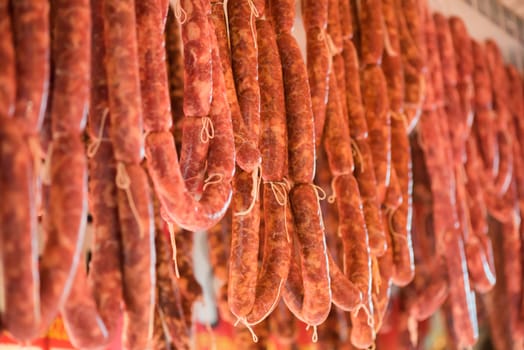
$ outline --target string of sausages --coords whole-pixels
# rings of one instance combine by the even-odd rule
[[[266,348],[271,335],[284,347],[296,343],[299,325],[304,323],[319,348],[367,349],[381,346],[383,337],[395,331],[396,349],[420,345],[428,319],[442,309],[451,345],[472,347],[479,338],[479,322],[489,324],[493,346],[499,350],[524,343],[523,245],[524,223],[524,79],[515,66],[506,63],[495,41],[478,42],[470,37],[464,20],[431,12],[425,0],[302,0],[299,7],[295,0],[95,0],[20,1],[0,0],[0,194],[0,329],[24,344],[43,334],[59,312],[73,346],[83,349],[102,349],[121,335],[124,349],[190,349],[194,347],[194,305],[205,293],[194,275],[193,248],[194,231],[206,231],[212,274],[218,282],[212,292],[220,319],[235,326],[234,342],[237,349]],[[294,32],[296,18],[301,18],[305,34],[304,53]],[[85,240],[87,226],[93,227],[93,241]],[[122,335],[117,334],[123,317]]]

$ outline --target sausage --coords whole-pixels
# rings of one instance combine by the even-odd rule
[[[233,215],[232,222],[232,235],[229,262],[228,293],[228,301],[231,312],[236,316],[241,319],[245,318],[252,308],[255,301],[258,265],[252,262],[258,261],[259,242],[260,212],[260,207],[258,199],[258,188],[256,187],[257,181],[252,179],[258,175],[254,171],[251,175],[238,169],[233,181],[233,197],[231,205]]]
[[[344,274],[340,269],[334,260],[334,259],[330,253],[328,253],[328,257],[330,280],[330,285],[332,296],[332,302],[340,309],[346,311],[353,311],[362,301],[362,293]]]
[[[282,70],[275,33],[271,24],[268,20],[256,20],[257,31],[258,53],[258,72],[261,101],[261,107],[260,111],[261,119],[260,148],[262,159],[261,176],[264,181],[282,181],[287,172],[288,164],[286,117],[284,94],[284,87],[282,77]]]
[[[295,0],[269,0],[271,15],[272,20],[275,27],[275,32],[279,35],[283,33],[291,33],[293,26],[295,18]],[[282,51],[280,55],[283,55]]]
[[[167,83],[166,52],[164,46],[163,32],[164,32],[162,13],[162,0],[148,0],[136,2],[136,20],[137,36],[138,56],[142,105],[143,111],[147,111],[144,115],[144,130],[147,132],[152,131],[169,130],[172,126],[172,119],[165,117],[171,113],[169,91]]]
[[[353,173],[354,168],[354,164],[349,133],[349,128],[347,120],[343,114],[338,92],[337,82],[334,73],[331,72],[329,82],[329,96],[326,111],[326,122],[324,130],[324,147],[327,157],[330,170],[335,178],[341,175],[348,175]]]
[[[475,296],[473,292],[470,288],[469,281],[468,272],[464,263],[466,258],[461,237],[457,235],[457,232],[448,232],[444,238],[446,242],[447,249],[446,256],[449,289],[451,305],[451,310],[453,317],[453,327],[461,346],[470,346],[474,344],[478,337],[478,328],[476,311]]]
[[[382,2],[378,0],[360,0],[359,5],[360,43],[360,61],[363,67],[380,64],[384,47],[384,35],[382,7]]]
[[[390,211],[396,211],[401,204],[402,204],[403,198],[398,178],[395,170],[392,166],[391,173],[391,180],[389,185],[386,190],[386,196],[384,201],[383,206]]]
[[[122,311],[122,304],[121,235],[117,204],[117,190],[115,182],[116,172],[116,166],[114,162],[112,144],[105,142],[99,145],[97,153],[89,161],[89,211],[93,217],[94,239],[92,249],[92,256],[89,268],[88,283],[92,286],[92,290],[100,316],[107,330],[109,342],[115,337],[119,318]],[[99,196],[102,192],[105,196]]]
[[[88,162],[89,172],[88,195],[89,211],[93,218],[94,238],[88,277],[88,284],[92,286],[92,292],[101,318],[108,332],[108,342],[114,339],[122,309],[121,235],[117,204],[117,190],[115,182],[116,170],[113,147],[108,139],[109,135],[110,122],[107,118],[108,114],[108,91],[104,60],[105,53],[103,9],[102,1],[91,1],[91,21],[92,25],[91,50],[90,112],[88,116],[88,125],[87,129],[90,139],[90,144],[87,153],[90,158]]]
[[[348,41],[352,39],[354,30],[353,29],[353,23],[351,10],[351,6],[349,1],[339,0],[338,7],[339,5],[339,11],[341,28],[342,40],[344,41]]]
[[[435,24],[436,33],[439,46],[440,60],[442,68],[442,76],[445,86],[456,86],[458,81],[457,62],[455,55],[455,48],[448,18],[438,11],[433,14],[433,20]],[[475,62],[469,62],[473,65]]]
[[[286,280],[289,269],[291,254],[291,243],[288,239],[286,230],[287,226],[286,221],[286,204],[282,205],[275,193],[271,184],[265,183],[263,187],[264,233],[265,238],[262,250],[262,262],[256,283],[255,300],[252,309],[247,317],[247,322],[251,325],[255,325],[263,321],[277,306],[280,299],[281,288]],[[287,196],[283,199],[287,201]]]
[[[402,202],[398,208],[391,214],[391,237],[393,253],[393,261],[394,267],[392,275],[392,280],[396,285],[403,286],[409,283],[414,278],[414,260],[411,233],[412,203],[413,182],[411,150],[404,119],[392,117],[392,164],[396,174],[402,196]]]
[[[162,316],[166,331],[172,341],[177,348],[186,349],[190,348],[190,325],[186,324],[182,307],[180,291],[176,277],[173,270],[171,254],[171,248],[164,231],[157,230],[155,239],[156,257],[156,279],[157,283],[156,288],[158,301],[157,306],[158,311]]]
[[[183,109],[184,89],[184,68],[183,53],[181,33],[181,29],[171,8],[169,8],[166,21],[165,32],[165,41],[166,59],[170,98],[175,140],[181,140],[181,127],[180,123],[183,119],[184,115]]]
[[[35,190],[33,160],[30,148],[22,132],[23,128],[22,121],[14,120],[3,117],[0,121],[1,127],[0,159],[2,170],[2,174],[0,178],[0,188],[6,201],[0,208],[2,248],[3,283],[5,287],[4,302],[5,307],[2,311],[3,327],[10,332],[13,337],[20,340],[28,340],[35,336],[40,322],[40,302],[38,278],[38,249],[36,245],[37,229]],[[18,203],[14,207],[11,203]]]
[[[326,115],[326,103],[328,95],[328,85],[330,61],[329,50],[326,44],[326,33],[324,29],[313,27],[308,30],[306,35],[307,63],[308,80],[310,87],[312,108],[315,124],[315,143],[318,148],[320,146]],[[318,3],[323,2],[327,5],[327,1],[318,1]]]
[[[307,0],[301,3],[302,7],[302,16],[304,27],[308,34],[309,30],[315,28],[321,31],[323,31],[326,27],[328,19],[328,0],[315,1]]]
[[[112,126],[110,136],[113,142],[116,161],[120,162],[137,164],[141,162],[143,155],[144,141],[142,135],[143,124],[138,61],[138,54],[136,32],[132,30],[121,30],[121,28],[136,28],[135,4],[129,0],[125,1],[108,0],[104,2],[103,8],[104,22],[104,30],[106,49],[106,63],[109,97],[110,115]]]
[[[425,97],[425,77],[423,73],[425,66],[425,57],[424,32],[422,29],[418,3],[412,0],[396,0],[396,13],[398,17],[399,28],[400,50],[404,71],[405,93],[404,95],[405,101],[404,107],[408,125],[408,131],[411,133],[420,118],[422,104]]]
[[[214,24],[219,54],[222,66],[228,103],[230,108],[235,138],[236,162],[240,168],[247,172],[251,172],[259,165],[261,160],[259,151],[257,147],[258,141],[252,133],[250,133],[248,128],[244,122],[238,101],[231,65],[231,58],[229,48],[229,39],[225,21],[224,8],[222,2],[212,3],[212,19]]]
[[[155,278],[154,269],[155,259],[153,225],[154,216],[148,180],[144,171],[140,165],[117,163],[117,185],[118,189],[117,200],[122,236],[123,262],[123,294],[126,307],[126,317],[124,318],[123,333],[124,346],[128,348],[146,348],[152,337],[155,299]]]
[[[203,298],[203,291],[201,286],[194,274],[194,266],[192,254],[188,254],[188,252],[193,252],[194,238],[194,233],[185,230],[182,230],[175,234],[176,249],[176,257],[177,265],[180,276],[177,282],[181,293],[181,300],[184,316],[189,329],[193,321],[193,306],[195,302]]]
[[[51,185],[49,195],[49,207],[45,213],[48,215],[47,240],[40,262],[41,327],[46,328],[55,317],[57,310],[69,293],[77,266],[84,239],[87,213],[87,167],[83,141],[78,137],[65,136],[61,137],[54,136],[51,163]],[[58,119],[57,115],[53,114],[54,119]]]
[[[286,33],[282,33],[277,36],[277,42],[282,64],[287,120],[288,141],[289,175],[292,180],[296,183],[309,183],[313,182],[315,167],[315,135],[314,122],[311,104],[309,85],[307,79],[307,71],[295,38],[290,34]]]
[[[366,120],[368,125],[370,146],[373,157],[373,163],[377,184],[377,196],[380,203],[384,201],[386,189],[390,182],[391,160],[391,126],[386,82],[382,70],[376,66],[369,66],[362,71],[361,83],[363,102],[366,112]]]
[[[0,44],[0,60],[4,63],[0,69],[0,114],[3,118],[12,116],[15,110],[16,92],[16,65],[12,25],[9,10],[9,0],[2,0],[0,3],[0,30],[3,34]]]
[[[210,5],[209,1],[203,0],[181,0],[181,6],[184,10],[186,15],[185,20],[181,25],[181,29],[184,52],[184,94],[183,109],[185,116],[194,117],[200,117],[208,115],[211,109],[212,89],[213,85],[212,78],[212,37],[207,17],[210,11]]]
[[[146,141],[146,154],[148,162],[148,169],[163,208],[165,219],[176,223],[183,228],[194,231],[206,229],[214,225],[222,218],[231,199],[231,187],[230,180],[233,174],[235,157],[232,126],[228,104],[226,99],[224,81],[221,74],[214,74],[214,92],[211,107],[210,118],[215,130],[214,138],[210,141],[207,168],[208,174],[219,177],[216,182],[210,183],[204,192],[201,199],[197,202],[185,188],[180,170],[172,164],[177,164],[177,156],[172,136],[166,132],[148,134]],[[218,72],[222,71],[218,54],[215,49],[212,57]]]
[[[109,339],[109,334],[105,325],[98,312],[96,303],[86,277],[85,267],[82,260],[73,280],[71,290],[65,302],[60,308],[60,312],[64,322],[64,326],[71,342],[75,347],[85,349],[98,348],[107,344]]]
[[[351,40],[346,40],[344,43],[344,47],[342,53],[345,65],[344,65],[346,84],[346,102],[349,118],[350,134],[353,139],[362,139],[368,137],[368,128],[365,116],[364,105],[363,107],[362,100],[360,82],[360,68],[356,49]]]
[[[352,327],[350,336],[351,342],[355,347],[361,349],[365,349],[373,346],[376,335],[374,331],[374,325],[369,323],[369,317],[367,313],[361,308],[356,314],[354,313],[351,314]]]
[[[230,0],[227,4],[231,50],[231,58],[232,68],[237,94],[238,101],[244,122],[248,131],[254,135],[252,139],[257,146],[260,133],[260,89],[258,83],[258,71],[257,42],[256,26],[252,19],[254,10],[248,1],[240,0]]]
[[[40,129],[46,108],[50,70],[50,61],[49,12],[49,2],[18,1],[11,4],[10,8],[12,19],[12,29],[16,60],[16,77],[17,81],[16,92],[15,117],[25,120],[30,134],[36,134]]]
[[[388,97],[391,111],[399,113],[403,112],[404,92],[404,73],[400,48],[399,29],[398,19],[395,12],[395,0],[384,0],[382,3],[382,8],[384,24],[385,48],[382,58],[381,66],[387,81],[388,93]]]
[[[386,248],[385,239],[385,233],[383,228],[380,208],[376,193],[376,182],[374,177],[372,156],[371,151],[366,139],[361,140],[356,139],[352,150],[358,155],[355,170],[355,177],[357,180],[362,202],[363,210],[369,238],[369,245],[372,255],[379,256],[383,254]]]
[[[303,317],[306,323],[314,326],[323,322],[327,317],[329,313],[331,302],[331,296],[329,290],[329,274],[322,220],[318,220],[320,213],[316,191],[311,184],[300,184],[294,186],[290,193],[290,201],[293,214],[296,236],[301,259],[301,265],[304,295],[302,309]]]

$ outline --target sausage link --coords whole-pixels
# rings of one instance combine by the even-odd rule
[[[239,106],[231,64],[231,56],[229,48],[229,39],[226,26],[223,4],[219,2],[212,4],[212,18],[214,25],[220,59],[222,66],[227,98],[231,112],[231,116],[233,123],[233,127],[235,138],[236,162],[241,169],[247,172],[251,172],[259,165],[261,160],[259,151],[257,147],[258,142],[253,134],[249,132],[248,128],[245,123]]]
[[[12,22],[12,30],[15,49],[16,63],[16,77],[17,81],[16,94],[15,116],[26,121],[28,131],[32,134],[36,134],[40,129],[46,108],[50,70],[50,61],[49,12],[50,4],[45,1],[38,2],[25,0],[13,2],[10,7]]]
[[[16,339],[20,341],[29,340],[37,335],[40,318],[40,302],[38,272],[37,221],[35,203],[35,190],[33,162],[31,151],[23,135],[20,131],[24,125],[21,121],[4,118],[0,119],[0,159],[2,172],[0,178],[0,187],[5,201],[0,207],[0,221],[1,225],[3,280],[4,291],[2,317],[3,327]]]
[[[403,119],[392,117],[392,162],[398,181],[402,197],[402,203],[391,215],[391,237],[393,253],[393,259],[394,267],[392,277],[393,283],[399,286],[403,286],[409,283],[413,278],[415,272],[411,228],[413,181],[411,151],[406,125]]]
[[[397,175],[394,166],[391,170],[391,177],[390,184],[386,190],[386,196],[383,205],[385,208],[391,211],[395,211],[399,208],[402,203],[403,199],[402,193]]]
[[[117,166],[117,179],[127,174],[128,186],[120,186],[117,195],[117,200],[122,236],[123,262],[123,294],[126,307],[123,328],[123,339],[124,347],[131,349],[145,349],[151,341],[153,328],[155,299],[155,285],[156,281],[154,267],[155,263],[154,238],[153,230],[154,226],[153,206],[147,177],[142,167],[137,164],[130,164],[124,165],[120,162]],[[127,184],[123,180],[121,185]]]
[[[282,205],[276,197],[272,185],[265,182],[263,189],[263,200],[265,240],[262,249],[262,262],[256,283],[255,298],[253,308],[247,317],[247,322],[252,325],[262,322],[277,306],[280,299],[280,294],[281,288],[287,278],[291,256],[291,242],[288,241],[286,229],[286,208],[287,204]]]
[[[483,171],[482,159],[481,159],[475,138],[471,137],[467,139],[466,149],[466,153],[468,161],[465,164],[465,168],[467,180],[466,185],[470,213],[472,218],[476,219],[471,221],[474,234],[479,237],[487,235],[488,230],[487,215],[487,210],[483,195],[482,179],[481,175]]]
[[[472,52],[472,44],[464,21],[459,16],[453,16],[449,18],[449,28],[451,32],[456,57],[458,84],[467,83],[471,76],[474,68]]]
[[[94,298],[86,276],[84,261],[81,259],[80,265],[77,270],[74,277],[70,293],[64,303],[60,308],[60,313],[63,319],[66,331],[71,342],[76,348],[87,349],[96,349],[108,344],[109,338],[108,331],[97,309],[97,305]]]
[[[485,177],[492,181],[498,172],[499,170],[499,146],[497,140],[497,134],[495,124],[495,115],[491,109],[476,109],[474,129],[476,133],[477,142],[479,150],[483,163],[483,172]]]
[[[352,313],[351,314],[352,327],[350,336],[351,342],[353,346],[359,349],[366,349],[373,346],[375,338],[375,334],[373,324],[370,324],[368,314],[361,308],[356,314]]]
[[[296,236],[297,237],[301,260],[301,264],[304,293],[302,312],[304,320],[309,324],[314,326],[323,322],[327,317],[330,309],[331,301],[331,296],[329,290],[329,274],[324,233],[320,213],[320,209],[316,192],[312,185],[308,184],[300,184],[294,186],[290,194],[290,200],[293,213]]]
[[[357,180],[362,202],[363,209],[369,240],[369,247],[372,255],[379,256],[383,254],[386,248],[385,239],[386,239],[381,216],[380,205],[377,198],[377,190],[375,176],[373,169],[373,162],[370,148],[366,139],[356,139],[354,149],[355,153],[359,154],[359,158],[355,168],[355,177]]]
[[[106,64],[111,122],[113,126],[110,135],[113,142],[116,161],[139,164],[143,157],[144,147],[142,133],[143,126],[142,113],[136,32],[130,28],[136,28],[135,6],[133,1],[106,0],[103,6],[105,43],[106,47]]]
[[[326,121],[324,129],[324,148],[326,152],[330,170],[334,177],[342,175],[352,174],[354,169],[354,164],[349,133],[349,128],[347,120],[343,114],[338,92],[337,82],[335,78],[335,74],[332,72],[329,79],[329,95],[326,112]]]
[[[387,81],[389,104],[392,111],[399,113],[403,112],[404,94],[404,74],[401,55],[399,26],[398,19],[395,12],[395,0],[382,0],[382,9],[385,28],[385,40],[386,44],[382,59],[381,66]]]
[[[186,13],[185,20],[181,25],[181,29],[184,52],[184,94],[183,109],[185,116],[192,117],[197,116],[201,117],[209,114],[212,96],[212,57],[211,32],[207,17],[210,11],[210,2],[207,0],[181,0],[181,6]]]
[[[442,75],[445,86],[456,86],[458,81],[457,62],[455,55],[455,48],[449,23],[448,18],[438,11],[433,14],[433,19],[435,26],[438,44],[439,44],[440,60],[442,68]],[[469,62],[473,65],[473,61]]]
[[[363,66],[380,64],[384,47],[384,35],[382,7],[382,1],[378,0],[360,0],[359,22],[360,26],[360,61]]]
[[[136,2],[136,14],[138,57],[140,76],[140,81],[142,104],[143,111],[147,111],[144,115],[144,130],[147,132],[168,130],[172,127],[172,123],[167,75],[165,43],[163,34],[164,30],[163,21],[163,12],[161,0],[146,0]]]
[[[451,305],[451,310],[453,317],[453,327],[461,346],[470,346],[474,344],[478,337],[478,327],[474,292],[470,289],[468,272],[464,262],[466,258],[461,237],[457,235],[457,232],[448,232],[445,237],[447,249],[446,256],[449,289]]]
[[[89,268],[88,282],[93,288],[93,292],[100,315],[107,329],[109,342],[116,336],[119,317],[122,311],[122,287],[121,234],[117,204],[117,190],[115,182],[116,172],[116,167],[112,145],[108,141],[99,145],[97,153],[89,160],[89,211],[93,218],[94,239],[92,249],[92,256]],[[105,195],[100,196],[101,192]]]
[[[491,108],[492,100],[491,79],[487,63],[486,50],[484,46],[476,40],[472,40],[472,49],[474,61],[473,79],[475,94],[475,105],[476,109],[483,108]]]
[[[283,33],[290,33],[292,30],[295,18],[295,0],[269,0],[271,12],[271,17],[274,24],[276,33],[279,35]]]
[[[157,230],[155,239],[156,257],[157,255],[156,266],[156,275],[157,283],[156,287],[157,295],[157,307],[162,317],[165,327],[167,333],[177,349],[190,349],[190,333],[189,329],[190,325],[186,324],[181,303],[181,294],[173,268],[173,261],[171,257],[171,248],[164,231]],[[186,251],[185,254],[190,253]]]
[[[368,136],[368,128],[365,115],[364,107],[362,101],[360,82],[360,68],[356,49],[353,43],[349,40],[344,41],[344,47],[342,54],[345,63],[346,95],[346,103],[348,111],[350,131],[351,137],[354,139],[366,139]]]
[[[260,133],[260,90],[258,82],[258,72],[257,41],[256,26],[253,20],[252,8],[249,1],[241,0],[232,0],[228,2],[228,12],[229,28],[231,47],[232,69],[237,93],[238,101],[247,130],[254,135],[252,139],[257,146]]]
[[[362,293],[357,286],[348,279],[340,269],[334,260],[334,259],[330,253],[328,253],[328,257],[330,280],[330,285],[332,296],[332,302],[340,309],[346,311],[353,311],[362,301]]]
[[[329,50],[326,44],[325,33],[324,29],[313,27],[308,30],[306,34],[307,63],[308,81],[310,86],[312,109],[314,117],[315,127],[315,143],[318,148],[320,146],[326,115],[326,103],[328,96],[328,83],[329,77],[330,55]]]
[[[178,132],[181,128],[180,123],[183,119],[184,115],[183,109],[184,91],[184,63],[182,42],[180,25],[176,19],[172,9],[169,8],[166,22],[165,33],[165,43],[167,70],[168,77],[171,108],[174,129],[175,139],[180,141],[181,137]]]
[[[87,213],[87,169],[83,142],[79,136],[73,137],[66,136],[53,139],[53,150],[51,156],[51,184],[49,194],[49,207],[46,212],[48,216],[47,241],[40,262],[41,327],[46,329],[56,315],[57,309],[67,297],[73,282],[73,278],[78,265],[79,258],[84,239]]]
[[[377,184],[377,196],[380,203],[384,201],[386,189],[390,181],[391,157],[391,129],[389,108],[387,96],[387,88],[385,78],[380,67],[375,66],[364,69],[361,81],[363,101],[366,111],[366,120],[368,125],[370,146],[373,157],[373,163]]]
[[[292,180],[296,183],[312,183],[315,171],[315,133],[314,122],[311,104],[309,85],[307,79],[307,71],[295,38],[291,34],[285,33],[278,34],[277,40],[282,66],[286,107],[288,139],[289,161],[289,174]]]
[[[342,33],[342,41],[349,41],[353,36],[353,23],[351,10],[350,1],[343,0],[339,0],[339,9],[340,21]]]
[[[193,306],[195,302],[203,298],[203,291],[202,287],[194,275],[194,264],[192,251],[194,251],[194,233],[185,230],[181,230],[175,235],[176,249],[176,258],[178,270],[180,274],[180,277],[177,282],[182,296],[181,300],[183,312],[187,325],[190,329],[193,321]]]
[[[261,100],[261,122],[260,149],[262,156],[262,161],[261,176],[264,181],[282,181],[287,172],[288,164],[286,117],[284,94],[284,87],[282,77],[282,71],[276,38],[273,28],[270,22],[266,20],[257,20],[258,64],[259,80]]]
[[[342,31],[341,27],[339,11],[338,0],[328,0],[328,8],[327,31],[328,35],[331,42],[329,43],[330,47],[331,54],[332,55],[338,54],[342,49]]]
[[[328,0],[322,0],[318,1],[310,0],[306,0],[302,2],[302,12],[303,22],[306,33],[310,30],[314,28],[318,29],[321,31],[325,29],[327,24],[328,18]]]
[[[258,261],[259,242],[260,212],[260,207],[257,195],[258,189],[253,187],[253,176],[258,175],[255,173],[249,174],[238,169],[233,181],[233,198],[231,203],[233,216],[232,223],[232,236],[229,263],[228,292],[228,301],[231,312],[239,318],[247,317],[255,302],[258,264],[252,262]],[[254,207],[250,206],[254,200]]]
[[[0,115],[3,118],[12,116],[15,110],[16,92],[16,65],[15,52],[13,40],[13,33],[9,5],[9,0],[2,0],[0,3],[0,30],[3,34],[0,43],[0,61],[4,63],[0,69]]]
[[[415,318],[419,322],[427,319],[433,315],[443,304],[448,296],[449,291],[448,288],[448,283],[440,270],[444,267],[437,263],[434,263],[429,270],[428,275],[433,276],[429,280],[425,282],[425,287],[421,290],[419,290],[415,300],[411,303],[409,308],[410,316]]]

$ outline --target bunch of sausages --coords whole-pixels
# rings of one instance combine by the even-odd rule
[[[524,342],[524,306],[522,273],[524,226],[524,145],[524,84],[519,71],[504,62],[496,43],[471,40],[462,19],[430,13],[425,0],[302,0],[300,10],[307,39],[304,58],[294,34],[296,0],[0,0],[0,194],[0,327],[23,344],[43,334],[59,312],[73,345],[82,349],[103,349],[118,335],[118,322],[123,314],[123,346],[127,349],[191,349],[194,330],[192,308],[203,292],[193,273],[193,231],[207,231],[209,256],[218,284],[215,295],[220,318],[236,326],[235,343],[239,349],[264,348],[270,332],[289,347],[297,338],[297,319],[312,329],[312,339],[326,348],[366,348],[373,346],[383,324],[408,330],[412,346],[418,342],[417,325],[443,307],[448,316],[451,338],[457,347],[472,346],[479,338],[475,293],[481,294],[495,345],[501,349]],[[400,299],[405,322],[391,325],[390,299]],[[88,214],[95,234],[87,257],[83,250]],[[508,310],[501,323],[501,307]]]

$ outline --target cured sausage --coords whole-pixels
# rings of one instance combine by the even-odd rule
[[[385,49],[383,53],[381,66],[387,81],[389,103],[391,111],[398,113],[403,113],[404,93],[404,69],[403,71],[399,34],[399,25],[395,10],[395,0],[382,0],[382,6],[383,18],[385,27],[384,32]]]
[[[181,30],[184,53],[184,94],[183,109],[185,116],[196,117],[202,117],[209,114],[211,108],[212,93],[213,89],[212,68],[212,31],[209,25],[207,16],[210,12],[210,3],[206,0],[181,0],[180,4],[185,13],[185,20],[181,25]]]
[[[225,94],[225,88],[222,74],[214,74],[214,92],[210,116],[215,132],[214,138],[210,141],[207,168],[208,175],[216,177],[215,181],[210,182],[204,191],[200,201],[196,201],[186,188],[179,168],[173,165],[178,163],[176,151],[172,135],[166,132],[155,132],[149,133],[146,139],[146,153],[149,171],[164,212],[164,219],[174,222],[186,229],[193,231],[210,228],[222,218],[231,199],[231,186],[230,181],[234,171],[234,164],[235,156],[233,138],[233,133],[229,109]],[[218,54],[215,49],[212,57],[218,72],[222,71]]]
[[[82,260],[77,270],[72,285],[71,290],[65,302],[60,309],[66,331],[71,342],[75,347],[84,349],[97,348],[107,344],[109,336],[108,331],[103,322],[98,312],[96,303],[89,285],[88,285],[85,268]]]
[[[268,20],[257,20],[256,23],[258,35],[257,37],[258,47],[258,64],[259,80],[261,99],[261,122],[260,149],[262,156],[261,178],[265,181],[281,181],[287,173],[288,163],[286,116],[284,92],[284,87],[282,77],[282,70],[275,33],[271,24]]]
[[[50,41],[49,6],[48,2],[18,1],[10,6],[12,22],[12,29],[16,59],[16,94],[15,117],[25,120],[27,129],[30,134],[36,134],[40,129],[46,108],[50,70]]]
[[[280,299],[280,293],[283,285],[287,278],[291,256],[291,243],[288,239],[286,219],[286,205],[278,201],[283,198],[278,198],[273,188],[270,183],[265,183],[263,189],[264,230],[264,244],[262,248],[262,262],[256,283],[255,300],[252,309],[247,317],[247,322],[252,325],[262,322],[277,306]],[[283,199],[287,201],[286,195]]]
[[[256,172],[249,174],[238,169],[233,181],[233,197],[231,206],[232,210],[232,235],[229,262],[228,293],[228,301],[231,312],[242,320],[251,310],[255,301],[258,264],[252,263],[258,260],[259,245],[260,209],[258,197],[258,188],[253,186],[253,176],[257,176]]]
[[[237,94],[231,66],[231,57],[229,47],[228,27],[226,29],[226,24],[223,4],[220,2],[212,3],[212,18],[214,25],[220,59],[223,71],[227,98],[229,104],[235,137],[236,164],[246,172],[251,172],[259,165],[261,160],[259,151],[257,147],[258,141],[255,137],[249,130],[244,121],[237,98]]]
[[[380,64],[384,47],[384,30],[382,8],[382,1],[376,0],[361,0],[359,3],[359,14],[360,36],[360,60],[363,67]]]
[[[327,258],[325,253],[326,247],[322,221],[316,219],[320,217],[320,210],[316,191],[312,185],[308,184],[300,184],[294,186],[290,193],[290,200],[294,218],[295,232],[301,258],[301,265],[304,293],[302,311],[304,320],[309,324],[314,326],[323,322],[327,317],[329,313],[331,302],[331,296],[329,290],[329,274]]]
[[[37,233],[36,202],[35,194],[33,160],[30,149],[21,130],[23,126],[21,122],[3,117],[0,121],[1,125],[0,161],[3,170],[0,179],[0,188],[6,201],[4,205],[0,206],[2,249],[2,266],[8,267],[3,269],[3,282],[5,287],[4,298],[5,304],[2,315],[4,328],[10,332],[16,339],[27,340],[35,336],[40,322],[39,282],[38,277],[38,248],[36,242]],[[17,234],[24,235],[17,238]],[[11,203],[17,203],[16,207]]]
[[[147,347],[152,337],[155,300],[155,276],[154,269],[155,259],[153,226],[154,222],[153,210],[148,180],[143,168],[139,165],[133,164],[124,165],[118,162],[117,167],[117,184],[118,190],[117,199],[122,238],[123,260],[123,295],[126,308],[126,314],[123,327],[123,338],[124,346],[131,349],[143,349]]]
[[[374,66],[369,66],[363,70],[361,78],[362,98],[366,113],[366,120],[368,125],[370,146],[373,157],[373,163],[377,184],[377,196],[380,204],[384,201],[386,189],[390,182],[391,162],[391,125],[388,100],[387,97],[387,88],[385,78],[380,67]]]
[[[230,0],[227,4],[229,28],[231,48],[231,58],[233,74],[237,93],[238,101],[244,122],[248,131],[254,135],[252,139],[257,145],[260,132],[260,89],[258,83],[258,75],[257,38],[256,27],[253,17],[259,15],[251,1],[237,0]]]
[[[112,127],[110,136],[113,142],[116,162],[133,163],[138,164],[142,160],[144,144],[142,133],[143,128],[138,59],[136,32],[132,30],[121,31],[121,28],[136,28],[135,6],[130,0],[124,1],[109,0],[104,2],[103,8],[104,20],[104,29],[106,48],[106,66]]]
[[[167,334],[176,347],[182,349],[190,349],[190,333],[189,329],[190,325],[186,324],[182,307],[180,291],[176,277],[173,270],[171,254],[171,248],[164,231],[157,229],[155,238],[156,258],[156,277],[157,283],[156,287],[157,295],[157,312],[161,315]]]
[[[352,138],[357,140],[362,139],[367,139],[368,135],[368,128],[365,115],[364,107],[362,101],[360,82],[360,68],[356,49],[351,40],[345,40],[342,54],[345,65],[344,65],[346,84],[346,102],[349,118],[350,134]]]
[[[290,34],[286,33],[282,33],[277,36],[277,41],[282,65],[287,121],[289,166],[289,175],[295,183],[310,183],[313,181],[315,168],[315,137],[314,122],[311,104],[309,86],[307,79],[307,71],[295,38]]]

